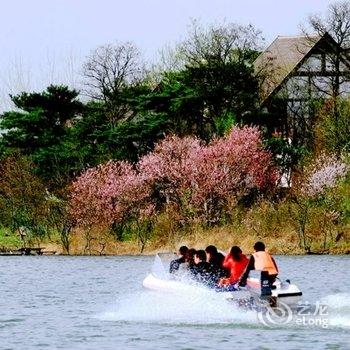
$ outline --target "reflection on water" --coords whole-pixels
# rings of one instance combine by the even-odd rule
[[[280,347],[283,342],[283,349],[349,349],[350,307],[350,282],[348,276],[350,257],[305,256],[301,257],[277,257],[283,276],[289,278],[301,288],[304,294],[304,300],[314,305],[317,301],[328,306],[329,327],[325,328],[318,325],[282,324],[269,328],[259,322],[256,312],[240,310],[209,291],[201,289],[190,293],[164,294],[143,290],[141,284],[152,265],[153,257],[1,257],[0,262],[0,348],[47,349],[115,349],[123,348],[162,349],[181,348],[202,349],[209,348],[224,349],[240,346],[250,349],[271,349]]]

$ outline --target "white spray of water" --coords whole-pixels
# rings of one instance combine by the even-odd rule
[[[99,319],[108,321],[175,324],[193,324],[197,325],[210,324],[233,324],[258,325],[261,323],[257,316],[257,312],[253,310],[245,310],[226,300],[216,293],[205,288],[198,287],[179,291],[179,293],[161,293],[154,291],[141,290],[121,297],[113,308],[107,312],[103,313],[98,316]],[[320,300],[320,304],[327,305],[327,315],[322,318],[327,320],[327,326],[331,327],[350,328],[350,294],[343,293],[328,296]],[[296,313],[291,323],[278,322],[271,326],[296,327],[301,327],[294,322],[299,317]],[[306,326],[315,327],[322,327],[322,325],[307,322]]]
[[[245,310],[226,300],[217,293],[213,291],[195,284],[194,286],[186,273],[182,275],[181,281],[186,288],[179,288],[169,293],[161,293],[157,291],[140,290],[118,298],[117,304],[109,311],[98,315],[98,318],[109,321],[182,324],[215,324],[219,323],[232,324],[259,324],[257,312],[252,310]],[[326,317],[328,321],[328,326],[346,328],[350,327],[350,293],[340,293],[323,297],[318,303],[326,305],[328,314]],[[151,271],[157,276],[163,279],[169,278],[168,268],[164,266],[162,259],[157,254]],[[278,322],[277,326],[296,326],[295,319],[299,315],[294,315],[293,322],[286,324]]]
[[[256,316],[254,311],[245,312],[239,309],[232,304],[216,295],[217,293],[198,288],[197,292],[177,294],[176,293],[166,294],[148,291],[144,291],[136,292],[119,300],[114,310],[105,313],[99,316],[101,319],[115,321],[145,322],[168,323],[204,324],[223,323],[247,323],[256,322]]]
[[[350,328],[350,293],[339,293],[337,294],[329,295],[325,297],[320,300],[321,303],[327,306],[329,315],[328,316],[330,326],[346,328]]]
[[[169,293],[162,293],[143,290],[126,295],[118,299],[117,304],[113,309],[98,316],[101,319],[115,321],[144,322],[171,323],[202,324],[256,322],[256,316],[254,312],[243,312],[232,304],[222,298],[215,292],[199,285],[193,285],[193,281],[188,278],[188,274],[184,272],[181,276],[177,276],[181,281],[180,286],[185,287],[173,290]],[[152,266],[152,271],[158,278],[165,279],[169,278],[168,270],[168,266],[164,266],[163,261],[167,260],[171,260],[163,256],[163,260],[157,255]]]
[[[153,263],[152,270],[153,273],[159,277],[164,279],[168,278],[168,274],[159,255],[157,254]]]
[[[328,306],[330,310],[336,310],[344,312],[349,312],[350,314],[350,294],[348,293],[339,293],[337,294],[329,295],[321,299],[320,302]]]

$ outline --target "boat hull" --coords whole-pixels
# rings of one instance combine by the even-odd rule
[[[143,287],[149,290],[166,293],[196,293],[199,288],[204,288],[203,286],[199,286],[195,284],[191,284],[185,283],[179,280],[176,280],[161,278],[153,273],[149,273],[143,281]],[[258,279],[250,278],[247,282],[247,288],[236,290],[238,291],[226,292],[217,292],[217,295],[227,300],[238,301],[258,300],[262,300],[260,293],[260,283]],[[272,291],[272,295],[277,301],[277,303],[283,303],[291,306],[296,305],[301,299],[302,293],[296,285],[288,283],[282,283],[278,282]]]

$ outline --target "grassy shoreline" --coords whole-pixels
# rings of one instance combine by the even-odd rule
[[[81,230],[77,230],[71,235],[69,255],[92,255],[96,256],[105,255],[153,255],[159,252],[173,252],[177,250],[179,246],[184,245],[198,249],[202,248],[210,244],[215,244],[221,251],[228,251],[232,245],[236,245],[240,246],[244,253],[248,254],[252,252],[252,247],[255,241],[260,240],[264,241],[270,252],[277,255],[305,255],[309,253],[299,246],[298,236],[295,231],[287,229],[273,235],[259,234],[253,230],[239,228],[231,225],[219,227],[210,229],[194,228],[192,232],[185,232],[177,231],[167,235],[168,236],[158,234],[148,241],[142,253],[140,244],[137,239],[133,238],[126,241],[117,241],[110,235],[102,231],[96,231],[89,234],[88,240]],[[322,246],[322,240],[319,240],[317,236],[313,237],[313,243],[311,246],[309,254],[326,254],[337,255],[350,254],[350,235],[348,230],[339,241],[333,243],[325,250]],[[63,248],[58,235],[56,235],[40,240],[36,239],[31,242],[26,243],[27,246],[36,247],[45,247],[46,251],[54,251],[58,254],[66,254]],[[0,248],[2,251],[7,250],[16,250],[22,247],[23,243],[18,236],[14,234],[4,233],[4,230],[0,230]]]

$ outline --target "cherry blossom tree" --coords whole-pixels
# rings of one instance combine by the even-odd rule
[[[156,145],[154,150],[141,158],[135,166],[125,162],[110,162],[88,170],[73,183],[71,199],[72,214],[79,223],[86,225],[103,224],[107,226],[133,219],[138,223],[147,221],[155,214],[171,208],[177,210],[184,221],[196,219],[208,223],[218,221],[228,202],[238,201],[252,191],[264,191],[275,186],[277,173],[272,164],[272,155],[263,148],[260,131],[254,127],[234,127],[227,136],[217,139],[206,145],[194,137],[181,137],[170,135]]]
[[[313,198],[320,196],[328,189],[334,188],[340,179],[344,178],[347,173],[349,169],[348,165],[334,155],[327,156],[326,154],[322,154],[313,162],[310,165],[306,171],[308,175],[307,176],[301,190],[304,195]]]
[[[217,220],[221,210],[229,200],[237,201],[254,190],[263,191],[275,186],[277,175],[276,169],[273,166],[271,154],[265,150],[262,143],[260,131],[256,128],[250,127],[246,127],[240,128],[236,127],[225,137],[215,140],[206,147],[202,147],[197,153],[193,161],[196,165],[191,175],[192,193],[191,201],[199,210],[202,215],[206,216],[211,220]]]
[[[333,222],[335,223],[340,216],[339,209],[333,206],[337,201],[332,196],[332,189],[338,185],[339,181],[343,179],[349,171],[349,166],[343,161],[334,155],[321,154],[310,163],[304,170],[304,176],[296,190],[295,202],[298,206],[297,217],[299,240],[300,244],[306,251],[310,251],[311,240],[307,233],[307,226],[309,222],[310,211],[318,207],[321,213],[320,221],[323,214],[323,223],[320,228],[324,235],[323,242],[323,249],[326,249],[327,235],[333,240],[332,230]]]

